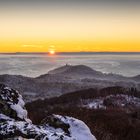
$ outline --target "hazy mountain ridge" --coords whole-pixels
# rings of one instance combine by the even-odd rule
[[[82,65],[78,65],[74,66],[70,65],[66,65],[61,67],[60,67],[50,71],[48,73],[35,78],[28,77],[17,75],[0,75],[0,83],[3,83],[16,89],[22,92],[24,97],[26,101],[30,101],[30,99],[43,98],[48,98],[62,95],[62,94],[75,91],[78,90],[92,88],[101,88],[111,86],[133,87],[137,88],[139,91],[140,87],[140,78],[139,76],[131,77],[125,77],[121,75],[113,74],[107,74],[97,71],[94,70],[89,67]],[[31,96],[32,98],[29,97]]]

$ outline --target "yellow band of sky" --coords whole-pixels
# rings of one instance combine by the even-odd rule
[[[112,9],[108,10],[90,9],[85,10],[81,9],[59,9],[49,8],[51,9],[29,10],[31,9],[25,10],[16,9],[11,11],[10,9],[6,10],[0,10],[0,52],[45,52],[50,49],[54,49],[59,52],[97,51],[110,51],[121,52],[119,51],[128,52],[140,52],[140,10],[136,9],[123,9],[125,10],[118,9],[114,10]]]

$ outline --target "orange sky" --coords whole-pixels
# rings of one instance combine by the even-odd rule
[[[127,8],[124,10],[123,8],[117,9],[119,8],[114,9],[112,8],[100,9],[96,7],[94,8],[92,7],[87,10],[82,8],[76,9],[76,6],[74,9],[68,8],[64,9],[52,7],[50,8],[43,8],[38,10],[34,7],[35,8],[19,9],[9,9],[5,10],[4,8],[0,10],[0,52],[46,52],[50,50],[54,50],[58,52],[91,51],[111,51],[136,52],[140,52],[140,10],[137,8]]]

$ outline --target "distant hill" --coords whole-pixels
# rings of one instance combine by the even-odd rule
[[[83,65],[76,65],[74,66],[70,65],[67,65],[60,67],[50,71],[48,73],[35,78],[27,77],[19,75],[7,75],[9,74],[4,75],[0,75],[0,83],[3,83],[16,89],[22,92],[25,99],[25,101],[29,101],[38,99],[39,98],[49,98],[59,96],[63,94],[80,90],[84,89],[95,88],[99,88],[114,86],[120,86],[128,88],[132,87],[136,88],[140,91],[140,77],[139,75],[134,77],[125,77],[121,75],[113,74],[106,74],[95,70],[87,66]]]
[[[91,76],[89,75],[96,76],[101,76],[104,74],[98,71],[96,71],[89,67],[84,65],[74,65],[76,66],[70,65],[66,65],[55,69],[48,72],[48,74],[58,74],[71,76],[75,75],[76,76],[84,76],[88,75]]]

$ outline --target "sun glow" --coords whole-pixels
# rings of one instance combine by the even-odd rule
[[[55,50],[49,50],[49,54],[52,55],[56,54],[55,53]]]

